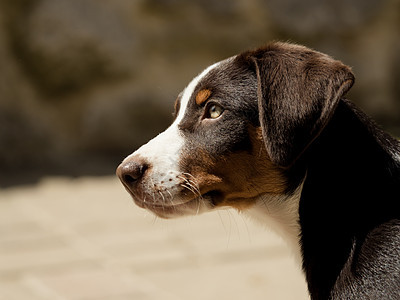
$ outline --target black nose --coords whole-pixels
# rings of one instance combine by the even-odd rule
[[[116,173],[119,178],[123,184],[133,192],[132,188],[133,188],[136,182],[141,179],[148,168],[148,164],[144,163],[142,160],[138,160],[134,159],[120,164],[117,169]]]

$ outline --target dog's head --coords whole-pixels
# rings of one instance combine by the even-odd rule
[[[210,66],[190,82],[177,99],[175,105],[175,120],[169,128],[126,158],[117,169],[117,174],[137,205],[150,210],[159,216],[165,218],[198,213],[221,207],[233,207],[241,210],[252,206],[259,197],[282,195],[288,192],[288,171],[309,145],[319,134],[330,119],[340,99],[352,85],[354,78],[349,68],[328,56],[301,46],[281,43],[274,43],[257,50],[245,52]]]

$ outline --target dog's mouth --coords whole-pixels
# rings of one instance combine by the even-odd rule
[[[197,215],[201,213],[206,210],[209,210],[216,207],[221,201],[221,193],[218,191],[210,191],[201,195],[190,199],[184,202],[174,202],[172,198],[167,202],[168,200],[161,202],[154,202],[153,200],[149,201],[144,198],[140,198],[132,194],[131,195],[136,205],[140,207],[148,210],[152,212],[158,216],[162,218],[168,219],[169,218],[187,215]]]

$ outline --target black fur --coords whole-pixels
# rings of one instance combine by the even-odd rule
[[[384,288],[385,299],[400,299],[400,163],[394,159],[393,154],[400,152],[399,143],[381,130],[364,114],[347,101],[341,100],[329,124],[308,150],[300,163],[304,163],[307,169],[307,177],[304,186],[299,209],[301,230],[301,239],[304,261],[303,265],[312,299],[327,299],[331,294],[333,299],[375,299],[366,289],[372,290]],[[391,231],[389,235],[382,234]]]
[[[299,205],[300,240],[303,259],[303,267],[312,299],[400,299],[400,143],[382,130],[368,117],[343,97],[353,84],[354,78],[350,68],[326,55],[301,46],[279,43],[274,43],[260,49],[246,52],[223,62],[202,78],[193,92],[179,126],[179,133],[186,138],[182,153],[188,154],[180,165],[182,172],[190,173],[197,168],[208,174],[208,168],[223,172],[230,153],[238,152],[253,155],[249,128],[261,130],[263,141],[258,140],[258,146],[267,148],[265,158],[272,161],[275,169],[284,174],[286,194],[291,194],[303,182],[303,188]],[[118,167],[117,175],[134,196],[137,182],[145,176],[146,164],[136,155]],[[221,106],[225,111],[216,121],[205,117],[209,106],[215,104]],[[215,205],[224,200],[221,191],[212,188],[203,197]],[[195,97],[201,89],[208,89],[212,96],[204,103],[196,104]],[[250,170],[248,164],[243,164],[242,168],[257,175],[257,166]],[[180,105],[180,97],[177,98],[176,111]]]
[[[185,111],[185,114],[179,125],[180,132],[185,136],[185,151],[191,153],[191,157],[185,162],[187,166],[182,166],[186,172],[191,173],[188,167],[192,168],[198,164],[204,165],[203,160],[198,158],[198,149],[202,149],[202,153],[207,155],[210,159],[217,159],[229,153],[249,150],[251,145],[248,134],[248,127],[250,124],[254,126],[259,126],[256,89],[257,82],[253,74],[249,74],[249,69],[238,64],[229,62],[223,62],[219,68],[211,70],[198,84],[195,89]],[[214,104],[218,104],[224,109],[224,113],[221,117],[221,121],[211,124],[205,124],[202,121],[209,106]],[[201,105],[197,105],[195,99],[198,92],[203,89],[207,89],[211,91],[212,95],[207,103]]]
[[[353,83],[354,77],[350,69],[340,62],[332,59],[327,55],[299,46],[276,43],[255,51],[243,53],[241,57],[248,61],[253,63],[258,80],[258,104],[261,126],[267,150],[272,161],[283,167],[289,167],[303,152],[328,122],[340,98],[349,90]]]
[[[312,299],[400,299],[400,143],[384,132],[367,116],[342,97],[352,85],[354,78],[349,68],[325,55],[300,46],[277,43],[260,49],[243,53],[238,59],[255,72],[258,79],[258,94],[260,121],[267,150],[272,161],[286,169],[292,187],[299,185],[299,179],[306,173],[299,209],[303,266]]]

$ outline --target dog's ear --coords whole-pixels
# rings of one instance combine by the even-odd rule
[[[258,86],[258,103],[260,122],[264,141],[271,160],[276,164],[283,167],[290,167],[309,145],[319,134],[330,119],[341,97],[350,89],[354,81],[354,77],[349,67],[323,54],[301,46],[281,43],[275,43],[261,49],[244,53],[244,59],[256,70]]]

